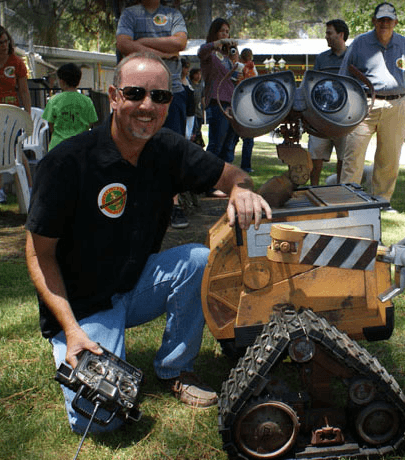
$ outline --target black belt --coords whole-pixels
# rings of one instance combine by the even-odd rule
[[[377,95],[376,93],[375,97],[376,99],[387,100],[393,100],[401,98],[405,96],[405,94],[387,95],[386,96],[382,95]],[[367,93],[367,97],[371,97],[371,94]]]
[[[211,99],[209,103],[209,105],[219,105],[218,101],[215,99]],[[221,105],[230,105],[230,102],[222,101],[220,101]]]

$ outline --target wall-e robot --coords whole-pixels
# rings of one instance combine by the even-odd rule
[[[298,144],[303,131],[321,137],[344,136],[368,114],[367,99],[361,85],[354,79],[322,72],[307,71],[299,88],[296,88],[293,72],[288,71],[246,79],[236,87],[232,101],[232,122],[240,136],[255,137],[279,128],[285,142],[277,147],[278,157],[289,166],[286,175],[270,179],[259,191],[272,205],[272,220],[264,219],[258,231],[252,224],[247,231],[230,228],[225,215],[209,231],[210,254],[202,285],[203,307],[207,325],[226,353],[241,356],[222,387],[219,403],[219,430],[223,439],[223,446],[230,459],[322,459],[379,457],[396,453],[403,449],[405,437],[405,397],[396,381],[369,352],[358,344],[356,339],[383,340],[390,338],[394,325],[394,307],[391,299],[403,291],[405,284],[405,240],[389,247],[382,246],[380,211],[390,204],[383,199],[367,194],[356,184],[310,187],[304,185],[309,178],[311,162],[308,152]],[[391,266],[395,267],[394,283],[391,280]]]

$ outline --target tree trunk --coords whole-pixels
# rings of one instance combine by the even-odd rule
[[[201,38],[206,38],[210,25],[212,21],[212,0],[197,0],[197,7],[198,29],[198,36]]]

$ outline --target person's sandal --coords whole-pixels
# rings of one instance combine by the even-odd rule
[[[218,397],[215,391],[200,381],[200,380],[193,372],[182,372],[178,377],[171,379],[161,379],[169,388],[175,396],[178,399],[184,403],[199,408],[206,408],[217,404]]]

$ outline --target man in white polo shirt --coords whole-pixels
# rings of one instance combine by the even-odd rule
[[[405,137],[405,38],[393,31],[398,22],[395,8],[391,3],[383,2],[376,7],[372,20],[374,26],[373,30],[357,37],[350,46],[346,54],[341,67],[340,73],[350,75],[348,67],[351,63],[360,70],[368,78],[375,88],[376,98],[373,108],[363,122],[358,125],[346,138],[346,146],[341,177],[341,183],[351,182],[360,183],[362,177],[365,157],[368,144],[373,134],[377,133],[377,146],[374,159],[374,166],[372,182],[372,194],[381,196],[389,201],[393,195],[398,174],[401,150]]]

